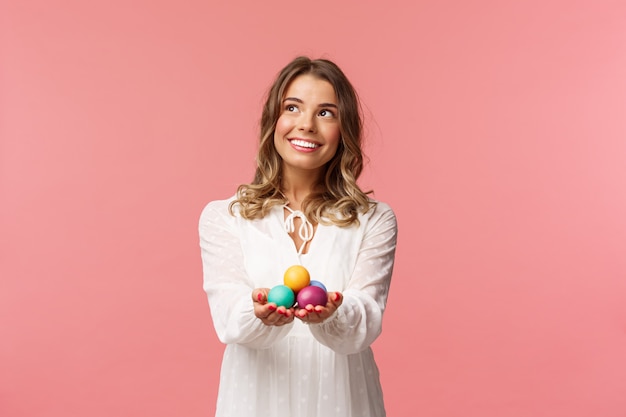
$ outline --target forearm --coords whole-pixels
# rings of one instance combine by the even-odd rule
[[[350,354],[359,352],[369,347],[380,334],[382,330],[382,318],[383,312],[378,304],[370,297],[357,291],[345,290],[343,303],[332,316],[322,323],[318,324],[311,324],[309,328],[314,337],[322,344],[341,354]]]
[[[207,291],[216,334],[221,342],[227,344],[239,344],[251,348],[263,349],[269,347],[283,339],[290,331],[292,324],[288,324],[281,326],[268,326],[255,316],[253,304],[249,292],[240,291],[236,297],[225,292],[222,301],[212,296],[211,292]]]

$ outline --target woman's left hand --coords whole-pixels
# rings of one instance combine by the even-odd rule
[[[342,303],[343,297],[340,292],[332,292],[328,294],[328,300],[326,306],[314,306],[310,304],[302,308],[296,310],[294,315],[303,322],[309,324],[316,324],[321,323],[330,317]]]

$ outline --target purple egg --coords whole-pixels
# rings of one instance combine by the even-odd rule
[[[305,306],[310,304],[314,306],[319,306],[317,305],[325,306],[328,300],[326,291],[320,287],[314,285],[310,285],[298,291],[297,298],[298,308],[304,308]]]

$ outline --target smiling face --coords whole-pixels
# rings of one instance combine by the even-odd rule
[[[309,74],[297,76],[289,85],[282,99],[282,111],[276,124],[274,136],[274,145],[282,160],[283,174],[288,175],[294,173],[320,176],[323,172],[325,164],[331,160],[337,151],[341,138],[337,99],[333,86],[328,82]]]

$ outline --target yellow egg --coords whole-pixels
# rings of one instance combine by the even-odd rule
[[[287,269],[284,275],[284,285],[290,288],[295,292],[297,292],[303,288],[309,285],[310,281],[310,275],[307,269],[300,265],[293,265]]]

